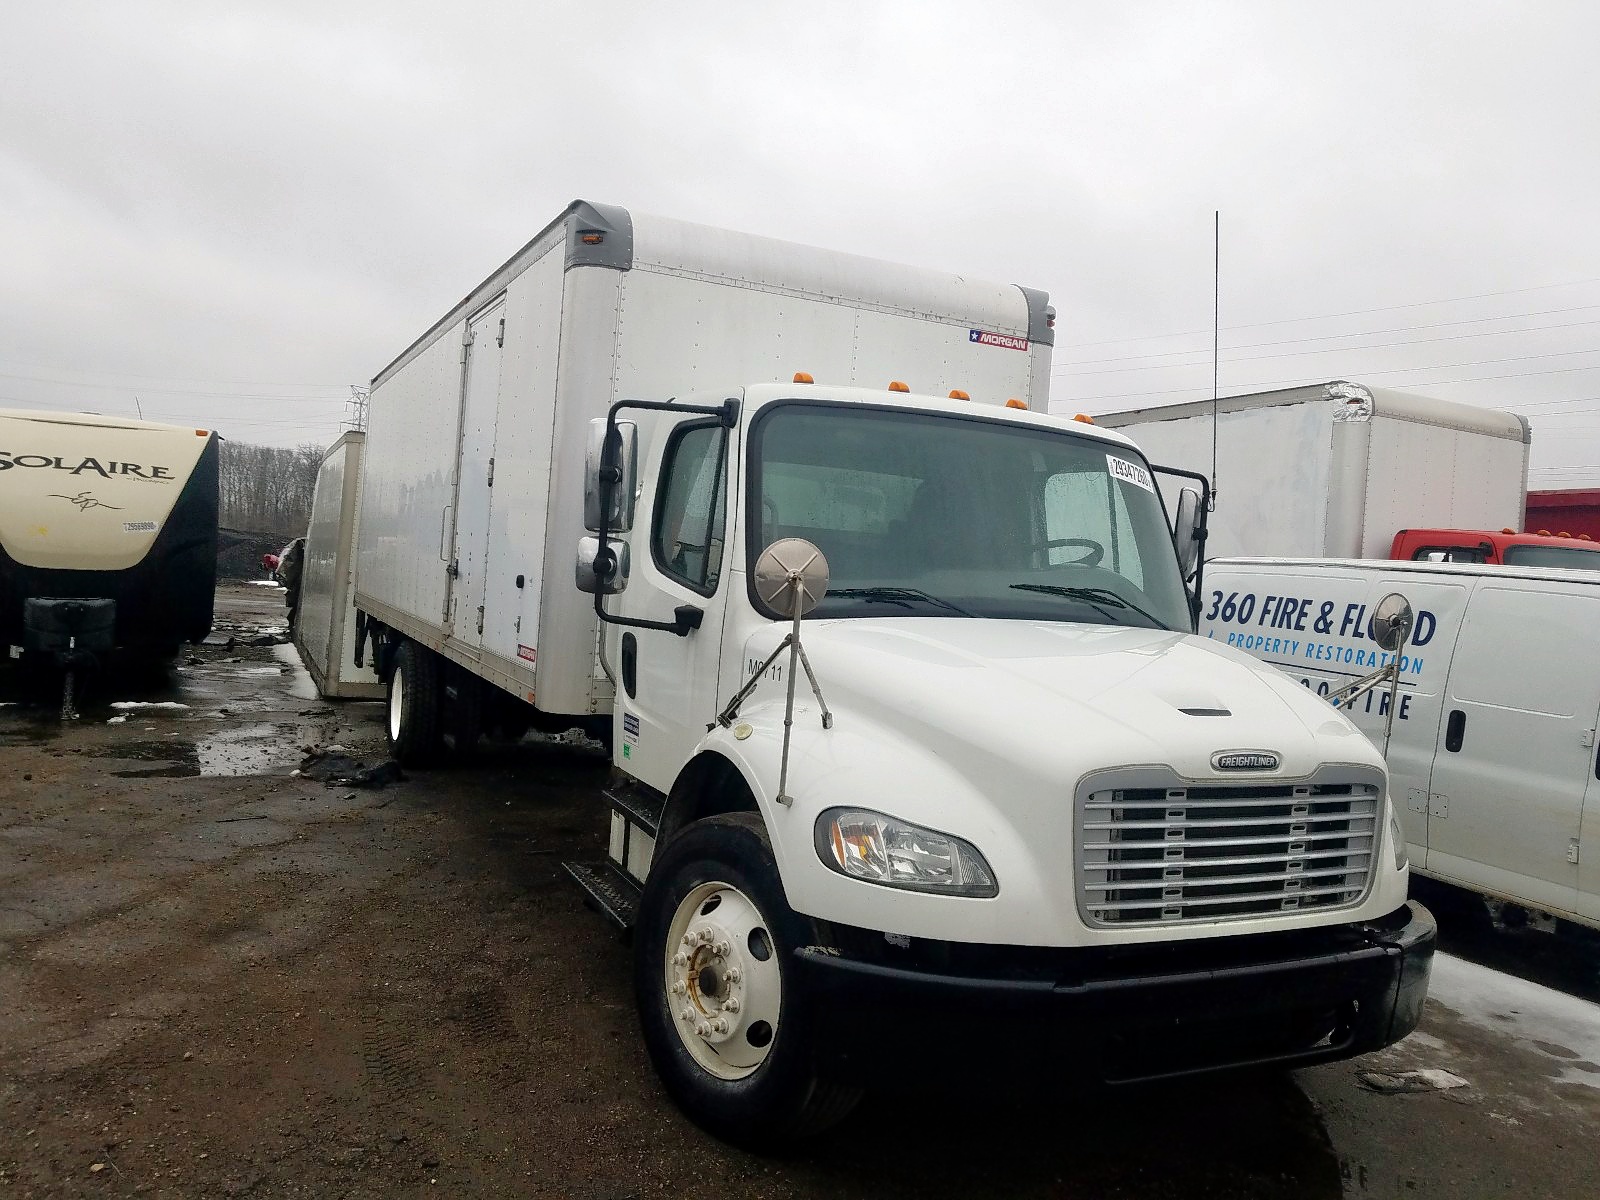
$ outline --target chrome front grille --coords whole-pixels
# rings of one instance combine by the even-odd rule
[[[1094,926],[1164,925],[1250,918],[1353,906],[1365,896],[1372,874],[1382,795],[1380,778],[1279,783],[1197,784],[1144,778],[1130,770],[1087,781],[1077,798],[1078,904],[1084,919]]]

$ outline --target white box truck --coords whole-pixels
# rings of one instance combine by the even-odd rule
[[[321,695],[349,699],[378,699],[384,695],[383,683],[369,667],[356,664],[356,613],[352,592],[356,523],[358,519],[360,467],[365,434],[357,430],[344,433],[325,454],[317,474],[299,578],[300,597],[291,633],[296,649]]]
[[[1324,1062],[1390,1044],[1419,1019],[1434,946],[1432,917],[1406,899],[1407,872],[1380,756],[1349,722],[1248,655],[1197,638],[1178,562],[1197,546],[1203,507],[1190,491],[1172,524],[1142,453],[1121,434],[1042,414],[1052,325],[1044,294],[576,203],[377,377],[372,391],[357,540],[359,639],[387,684],[390,745],[404,761],[471,744],[481,723],[602,726],[614,749],[607,856],[569,869],[635,942],[635,995],[650,1056],[672,1096],[703,1126],[745,1145],[771,1145],[827,1125],[907,1046],[952,1061],[995,1039],[1108,1080],[1136,1080],[1247,1064]],[[818,602],[802,622],[789,620],[783,554]]]
[[[1389,558],[1397,532],[1409,528],[1495,531],[1522,527],[1531,432],[1526,418],[1511,413],[1343,381],[1220,398],[1215,409],[1209,401],[1096,415],[1096,423],[1134,435],[1154,461],[1211,475],[1216,450],[1215,506],[1210,523],[1207,556]]]
[[[0,643],[12,656],[70,667],[101,664],[115,651],[134,661],[165,663],[183,642],[201,642],[211,629],[215,588],[219,491],[218,436],[211,431],[93,414],[0,410]]]
[[[1366,620],[1380,596],[1397,591],[1413,605],[1417,622],[1403,654],[1387,760],[1415,871],[1532,910],[1600,929],[1600,759],[1595,737],[1600,721],[1600,579],[1592,572],[1438,563],[1238,559],[1208,563],[1201,632],[1271,663],[1322,695],[1390,661],[1370,641]],[[1371,692],[1348,714],[1381,745],[1391,703],[1386,692]]]

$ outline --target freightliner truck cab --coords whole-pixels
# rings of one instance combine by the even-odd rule
[[[610,856],[571,870],[634,939],[637,996],[650,1055],[673,1096],[704,1127],[746,1145],[774,1144],[828,1125],[882,1076],[983,1060],[1017,1064],[1063,1054],[1072,1070],[1117,1083],[1253,1064],[1299,1065],[1353,1056],[1404,1038],[1419,1021],[1435,942],[1431,916],[1407,897],[1408,868],[1380,753],[1341,713],[1249,655],[1198,637],[1187,580],[1203,538],[1204,502],[1191,490],[1170,519],[1148,463],[1128,438],[1075,420],[957,400],[801,382],[615,405],[593,428],[577,586],[596,595],[602,671],[616,683]]]

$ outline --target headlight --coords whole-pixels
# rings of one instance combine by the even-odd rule
[[[907,890],[968,897],[993,897],[999,892],[994,874],[978,850],[964,840],[868,810],[833,808],[822,812],[815,827],[815,846],[824,865],[848,877]]]
[[[1401,827],[1397,812],[1391,801],[1389,817],[1389,834],[1392,845],[1396,870],[1403,869],[1409,864],[1405,839]]]

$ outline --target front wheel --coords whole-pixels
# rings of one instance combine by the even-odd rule
[[[646,1044],[656,1070],[672,1097],[695,1122],[726,1141],[751,1148],[774,1148],[818,1132],[845,1116],[859,1099],[859,1091],[821,1079],[816,1070],[808,998],[795,987],[792,953],[807,941],[807,923],[787,906],[766,831],[756,814],[738,813],[708,818],[688,827],[661,850],[642,895],[635,935],[635,989]]]

